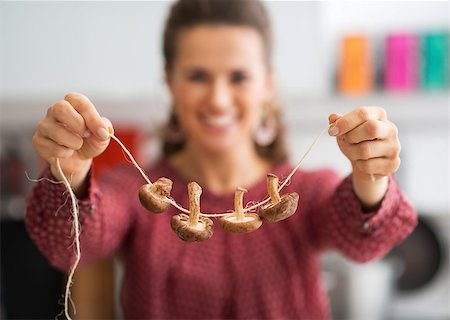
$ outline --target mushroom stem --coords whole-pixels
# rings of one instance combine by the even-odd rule
[[[200,196],[202,192],[202,191],[201,187],[195,182],[190,182],[188,185],[189,207],[190,214],[189,215],[188,225],[191,226],[195,226],[197,225],[200,213]]]
[[[279,203],[281,200],[281,198],[278,191],[278,186],[279,180],[277,176],[269,173],[267,176],[267,183],[268,193],[271,199],[271,203],[274,205]]]
[[[239,221],[240,221],[244,220],[243,201],[243,196],[246,191],[247,193],[247,190],[243,188],[239,187],[235,190],[234,204],[236,216],[236,220]]]

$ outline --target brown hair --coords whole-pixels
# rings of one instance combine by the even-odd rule
[[[188,28],[202,24],[222,24],[244,26],[248,26],[256,29],[262,37],[265,53],[266,62],[268,69],[271,65],[272,43],[271,25],[269,18],[264,6],[261,1],[257,0],[179,0],[172,5],[165,27],[163,42],[163,50],[166,72],[170,72],[176,55],[177,38],[182,31]],[[269,112],[275,118],[278,129],[277,136],[271,144],[263,147],[256,144],[257,151],[264,158],[274,163],[278,163],[287,159],[287,154],[285,144],[284,131],[281,125],[280,117],[278,108],[273,108]],[[174,142],[165,135],[163,137],[163,151],[166,156],[180,151],[185,143],[181,141]],[[178,126],[178,122],[174,113],[171,113],[168,126],[172,128]]]

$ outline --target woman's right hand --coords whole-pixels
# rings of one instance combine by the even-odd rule
[[[50,163],[52,173],[58,180],[62,179],[56,166],[56,159],[60,158],[61,167],[64,173],[71,183],[72,187],[76,193],[84,193],[83,188],[92,163],[92,159],[101,154],[108,146],[110,139],[109,129],[112,131],[112,125],[109,120],[100,116],[92,102],[84,95],[77,93],[70,93],[65,96],[64,100],[59,101],[49,107],[46,116],[41,120],[33,137],[33,144],[40,156]]]

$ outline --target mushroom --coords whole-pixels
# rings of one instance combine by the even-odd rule
[[[141,203],[143,207],[150,211],[154,213],[161,213],[165,211],[169,205],[167,199],[170,195],[173,183],[169,178],[162,177],[152,184],[146,184],[142,186],[139,190],[139,198]]]
[[[200,197],[202,190],[200,186],[195,182],[191,182],[188,184],[189,206],[189,216],[183,213],[172,217],[171,222],[171,227],[181,240],[189,242],[198,242],[208,240],[213,234],[213,222],[209,218],[200,216]]]
[[[266,206],[260,208],[260,212],[259,214],[262,220],[269,222],[277,222],[286,219],[295,213],[298,205],[299,196],[297,192],[288,193],[280,197],[278,190],[278,177],[273,174],[267,174],[267,185],[268,191],[270,198],[270,203]]]
[[[243,194],[248,190],[238,187],[235,192],[235,196],[234,201],[235,210],[233,214],[224,217],[220,219],[220,223],[223,229],[229,232],[240,233],[248,233],[253,231],[259,228],[263,224],[259,216],[259,215],[251,213],[244,213],[243,206]]]

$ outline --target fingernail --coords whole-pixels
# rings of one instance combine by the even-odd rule
[[[109,134],[107,130],[104,128],[99,128],[97,131],[97,133],[100,138],[105,140],[109,138]]]
[[[339,132],[339,131],[338,127],[334,126],[332,126],[328,131],[328,133],[332,136],[336,136]]]
[[[88,130],[87,130],[83,133],[82,137],[84,138],[88,138],[91,134],[92,133]]]

